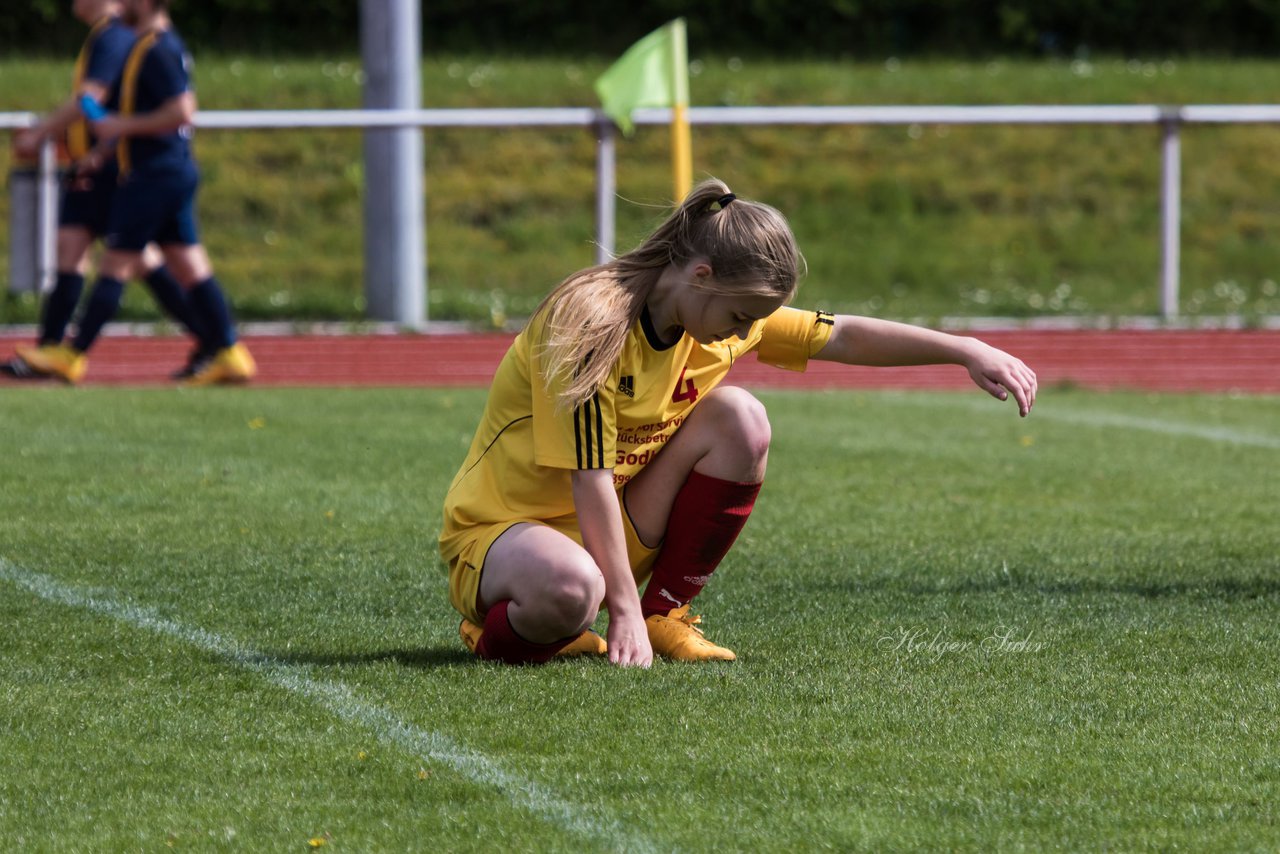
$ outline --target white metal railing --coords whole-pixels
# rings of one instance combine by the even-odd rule
[[[1280,123],[1280,105],[1123,105],[1051,106],[795,106],[773,107],[691,107],[687,114],[692,125],[875,125],[948,124],[959,125],[1092,124],[1158,125],[1162,128],[1160,200],[1161,220],[1160,307],[1164,318],[1175,318],[1179,309],[1180,193],[1180,127],[1185,124]],[[588,108],[488,108],[474,109],[283,111],[200,111],[195,118],[197,128],[256,130],[338,128],[364,129],[418,127],[425,128],[578,127],[593,128],[597,136],[596,197],[597,260],[605,260],[615,247],[616,128],[599,110]],[[51,145],[46,145],[40,161],[39,259],[42,282],[52,277],[54,234],[54,159]],[[637,124],[669,124],[670,109],[637,109],[633,118]],[[0,130],[26,128],[36,121],[32,113],[0,113]]]

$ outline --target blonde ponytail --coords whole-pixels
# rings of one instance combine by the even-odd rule
[[[604,383],[621,353],[628,334],[666,267],[706,257],[714,273],[702,287],[716,294],[776,296],[788,301],[795,290],[803,261],[786,220],[778,211],[764,204],[736,199],[722,181],[711,179],[699,183],[669,217],[639,247],[603,265],[584,269],[568,277],[541,302],[530,322],[543,316],[543,336],[534,351],[547,387],[561,386],[560,406],[573,409],[590,397]]]

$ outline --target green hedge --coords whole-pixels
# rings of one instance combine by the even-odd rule
[[[648,31],[677,15],[687,16],[692,44],[711,53],[741,52],[753,55],[874,58],[895,55],[1075,54],[1087,51],[1128,54],[1217,53],[1272,56],[1280,45],[1280,3],[1269,0],[871,0],[702,0],[693,11],[685,0],[652,0],[643,4],[613,0],[568,0],[550,5],[522,0],[423,0],[423,46],[434,51],[613,55]],[[198,49],[249,50],[288,54],[356,47],[360,4],[354,0],[174,0],[174,14],[189,42]],[[0,51],[42,52],[74,49],[83,32],[64,0],[36,0],[10,4],[0,15]]]

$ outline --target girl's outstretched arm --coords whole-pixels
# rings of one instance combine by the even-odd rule
[[[975,338],[954,335],[907,324],[860,316],[837,315],[831,338],[813,358],[845,364],[871,366],[904,366],[938,364],[955,364],[964,366],[976,384],[997,399],[1004,400],[1011,394],[1017,402],[1020,416],[1026,417],[1033,406],[1037,390],[1036,374],[1020,360]]]
[[[649,667],[652,662],[653,654],[641,608],[639,595],[628,559],[620,505],[613,483],[613,469],[573,470],[571,477],[574,501],[584,546],[604,575],[605,585],[605,603],[609,609],[608,650],[610,661],[619,665]]]

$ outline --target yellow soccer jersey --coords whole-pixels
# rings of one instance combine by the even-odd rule
[[[558,387],[547,389],[531,350],[540,333],[538,319],[516,338],[497,370],[482,419],[467,456],[446,497],[440,547],[446,561],[451,563],[475,532],[497,523],[522,520],[541,521],[579,539],[570,478],[572,470],[612,468],[615,486],[620,489],[660,452],[702,396],[718,385],[738,358],[756,348],[763,362],[794,370],[805,370],[809,357],[820,350],[830,338],[834,323],[831,314],[784,307],[753,325],[746,338],[701,345],[686,334],[670,346],[659,339],[646,312],[636,322],[608,379],[589,400],[573,411],[556,408]]]

